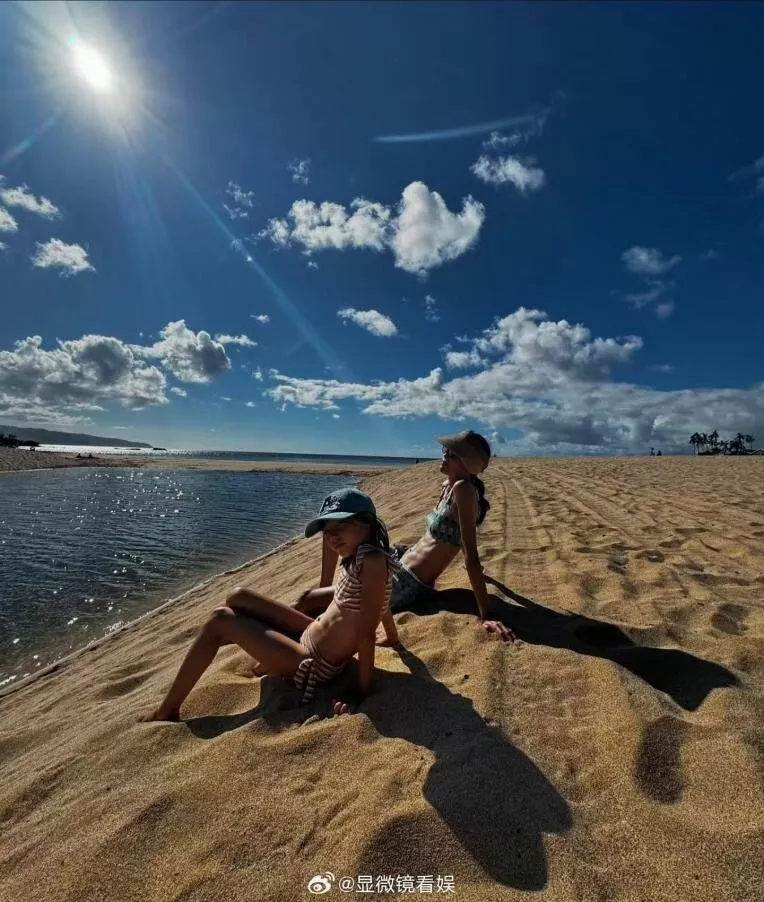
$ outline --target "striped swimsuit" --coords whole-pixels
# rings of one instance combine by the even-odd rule
[[[301,635],[299,641],[308,651],[309,656],[300,663],[294,677],[294,683],[302,694],[301,700],[303,704],[312,701],[317,683],[326,681],[339,675],[344,669],[346,662],[333,664],[325,660],[318,650],[311,636],[311,623]],[[362,593],[361,572],[365,556],[370,553],[378,553],[382,550],[376,546],[367,544],[359,546],[353,560],[341,566],[341,573],[334,595],[334,603],[344,612],[360,615]],[[382,614],[388,610],[392,584],[392,571],[394,564],[388,568],[385,590],[385,599]]]

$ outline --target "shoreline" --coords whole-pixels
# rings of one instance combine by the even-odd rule
[[[297,534],[272,549],[233,568],[217,572],[194,584],[179,594],[163,601],[158,605],[111,631],[62,656],[39,670],[24,677],[17,682],[13,682],[0,689],[0,704],[17,690],[30,686],[38,679],[55,673],[87,652],[97,649],[109,641],[130,631],[148,619],[181,602],[190,594],[201,591],[214,582],[238,573],[259,563],[287,548],[303,537]]]
[[[162,458],[132,454],[113,454],[81,458],[62,452],[20,450],[0,448],[0,475],[29,471],[87,467],[94,468],[132,468],[222,471],[255,473],[264,472],[292,474],[353,476],[361,478],[408,467],[355,465],[344,463],[334,463],[278,461],[221,460],[189,457],[168,457]]]

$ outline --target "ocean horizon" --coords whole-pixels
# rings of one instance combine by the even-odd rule
[[[78,445],[40,444],[38,450],[71,454],[118,455],[136,454],[161,458],[191,458],[232,461],[237,460],[263,462],[317,463],[347,465],[391,467],[406,467],[421,461],[439,459],[435,456],[407,457],[340,454],[322,454],[287,452],[234,451],[208,449],[176,449]]]

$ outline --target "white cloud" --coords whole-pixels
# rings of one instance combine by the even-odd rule
[[[222,345],[230,344],[237,345],[244,347],[256,347],[257,343],[244,334],[236,336],[225,334],[220,334],[215,336],[215,340]]]
[[[635,309],[639,309],[664,297],[666,293],[672,285],[662,280],[654,279],[646,279],[645,282],[646,287],[644,291],[628,293],[625,297]]]
[[[655,311],[657,316],[661,319],[669,318],[673,313],[675,309],[675,304],[673,300],[668,300],[668,301],[658,304]]]
[[[53,238],[43,243],[37,242],[35,254],[31,258],[33,266],[40,268],[57,268],[61,270],[61,275],[66,276],[88,271],[95,271],[94,267],[90,264],[86,250],[78,244],[67,244],[59,239]]]
[[[319,267],[318,263],[312,260],[308,260],[307,262],[307,266],[308,268],[317,270],[320,268]]]
[[[449,369],[460,369],[475,368],[484,364],[485,360],[475,350],[467,351],[453,351],[446,348],[445,358],[446,364]]]
[[[462,211],[456,214],[449,211],[441,195],[428,189],[423,182],[414,182],[404,189],[391,242],[391,247],[396,259],[396,266],[409,272],[423,275],[430,269],[460,256],[473,246],[476,241],[485,216],[484,207],[470,196],[464,199]]]
[[[8,246],[5,242],[0,242],[0,252],[2,252],[8,250]]]
[[[176,386],[170,388],[169,391],[175,394],[180,397],[187,397],[187,391],[184,389]]]
[[[169,323],[159,332],[161,340],[148,347],[132,345],[132,349],[141,356],[159,359],[164,367],[181,380],[190,383],[206,383],[229,369],[231,365],[223,343],[212,339],[209,333],[205,331],[195,333],[187,327],[184,320]]]
[[[432,322],[436,322],[440,320],[440,316],[437,307],[437,302],[436,298],[428,294],[426,295],[424,300],[425,308],[425,320]]]
[[[251,191],[245,191],[236,182],[229,181],[226,191],[226,194],[231,197],[234,203],[238,206],[250,209],[254,206],[254,193]]]
[[[622,253],[622,259],[628,270],[634,273],[647,276],[658,276],[667,272],[679,263],[682,258],[677,255],[667,259],[658,249],[640,246],[634,246]]]
[[[516,157],[506,156],[493,159],[484,154],[470,167],[473,174],[482,181],[494,185],[500,185],[508,182],[512,184],[523,194],[539,190],[545,184],[546,178],[544,171],[540,168],[534,165],[534,161],[530,159],[524,161]]]
[[[649,369],[657,372],[666,373],[670,373],[674,371],[675,367],[670,364],[657,364],[649,366]]]
[[[263,375],[262,368],[258,367],[252,371],[252,376],[258,381],[263,381],[264,376]]]
[[[532,138],[541,135],[551,112],[551,108],[546,108],[535,117],[525,121],[515,127],[507,134],[497,131],[491,132],[490,136],[483,144],[483,148],[487,150],[498,151],[506,147],[514,147],[527,142]]]
[[[256,403],[252,401],[247,401],[246,403],[245,401],[245,406],[249,408],[252,408],[256,407]]]
[[[4,208],[0,206],[0,232],[5,232],[10,233],[18,231],[18,223],[10,213]]]
[[[270,316],[266,314],[262,314],[256,315],[252,314],[249,316],[262,324],[266,324],[270,322]]]
[[[307,185],[309,182],[309,175],[310,159],[306,159],[300,160],[295,160],[288,165],[288,169],[292,174],[292,180],[295,182]]]
[[[375,335],[381,337],[391,337],[397,334],[397,328],[393,321],[385,315],[373,309],[364,311],[351,308],[345,308],[338,311],[338,316],[342,319],[351,321]]]
[[[439,368],[417,379],[374,383],[348,383],[333,379],[303,379],[271,371],[276,386],[264,393],[279,404],[338,411],[341,401],[356,400],[366,414],[404,418],[438,416],[445,420],[481,423],[487,431],[509,428],[522,430],[524,438],[506,443],[510,453],[629,453],[657,444],[664,449],[686,450],[687,439],[694,430],[742,431],[755,435],[764,431],[764,385],[749,389],[688,389],[664,391],[613,379],[613,369],[630,364],[643,343],[639,337],[611,338],[594,337],[584,325],[549,320],[541,312],[522,308],[498,320],[469,342],[472,350],[482,358],[478,371],[448,379]]]
[[[469,196],[465,199],[460,214],[449,211],[442,197],[421,182],[413,182],[404,189],[400,202],[395,210],[380,203],[357,198],[351,202],[349,209],[337,203],[302,200],[294,201],[286,218],[271,220],[258,237],[268,237],[278,246],[301,245],[307,254],[329,249],[344,250],[349,248],[393,251],[396,266],[410,272],[424,275],[429,269],[460,256],[475,243],[484,219],[484,207]]]
[[[336,414],[332,414],[332,418],[335,419],[340,419],[342,415],[334,413]]]
[[[0,352],[0,413],[7,414],[12,410],[27,409],[26,419],[38,419],[47,411],[48,416],[82,416],[82,411],[101,409],[102,403],[115,403],[127,408],[138,409],[146,406],[166,403],[166,377],[157,367],[146,365],[129,346],[114,337],[86,335],[79,339],[59,342],[57,347],[49,350],[43,348],[41,336],[31,336],[17,342],[12,350]]]
[[[249,215],[248,211],[242,208],[233,207],[224,202],[222,205],[231,220],[242,219],[246,219]]]
[[[4,187],[4,178],[0,175],[0,202],[9,207],[19,207],[29,212],[51,219],[59,215],[61,211],[48,199],[42,195],[39,199],[29,192],[26,185],[9,188]]]

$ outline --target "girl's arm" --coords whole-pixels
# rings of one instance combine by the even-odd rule
[[[504,624],[489,619],[487,589],[477,546],[476,524],[477,516],[477,500],[471,485],[464,480],[454,484],[454,497],[456,502],[466,569],[477,604],[479,620],[489,632],[498,632],[505,641],[514,637]]]
[[[330,548],[325,534],[322,535],[322,554],[321,577],[319,587],[324,588],[332,585],[339,556],[337,552],[334,551]]]
[[[370,554],[364,558],[361,574],[362,589],[358,629],[358,685],[356,693],[351,693],[352,697],[337,701],[334,707],[335,714],[348,712],[370,692],[374,665],[376,629],[379,623],[385,599],[388,563],[384,554]]]

